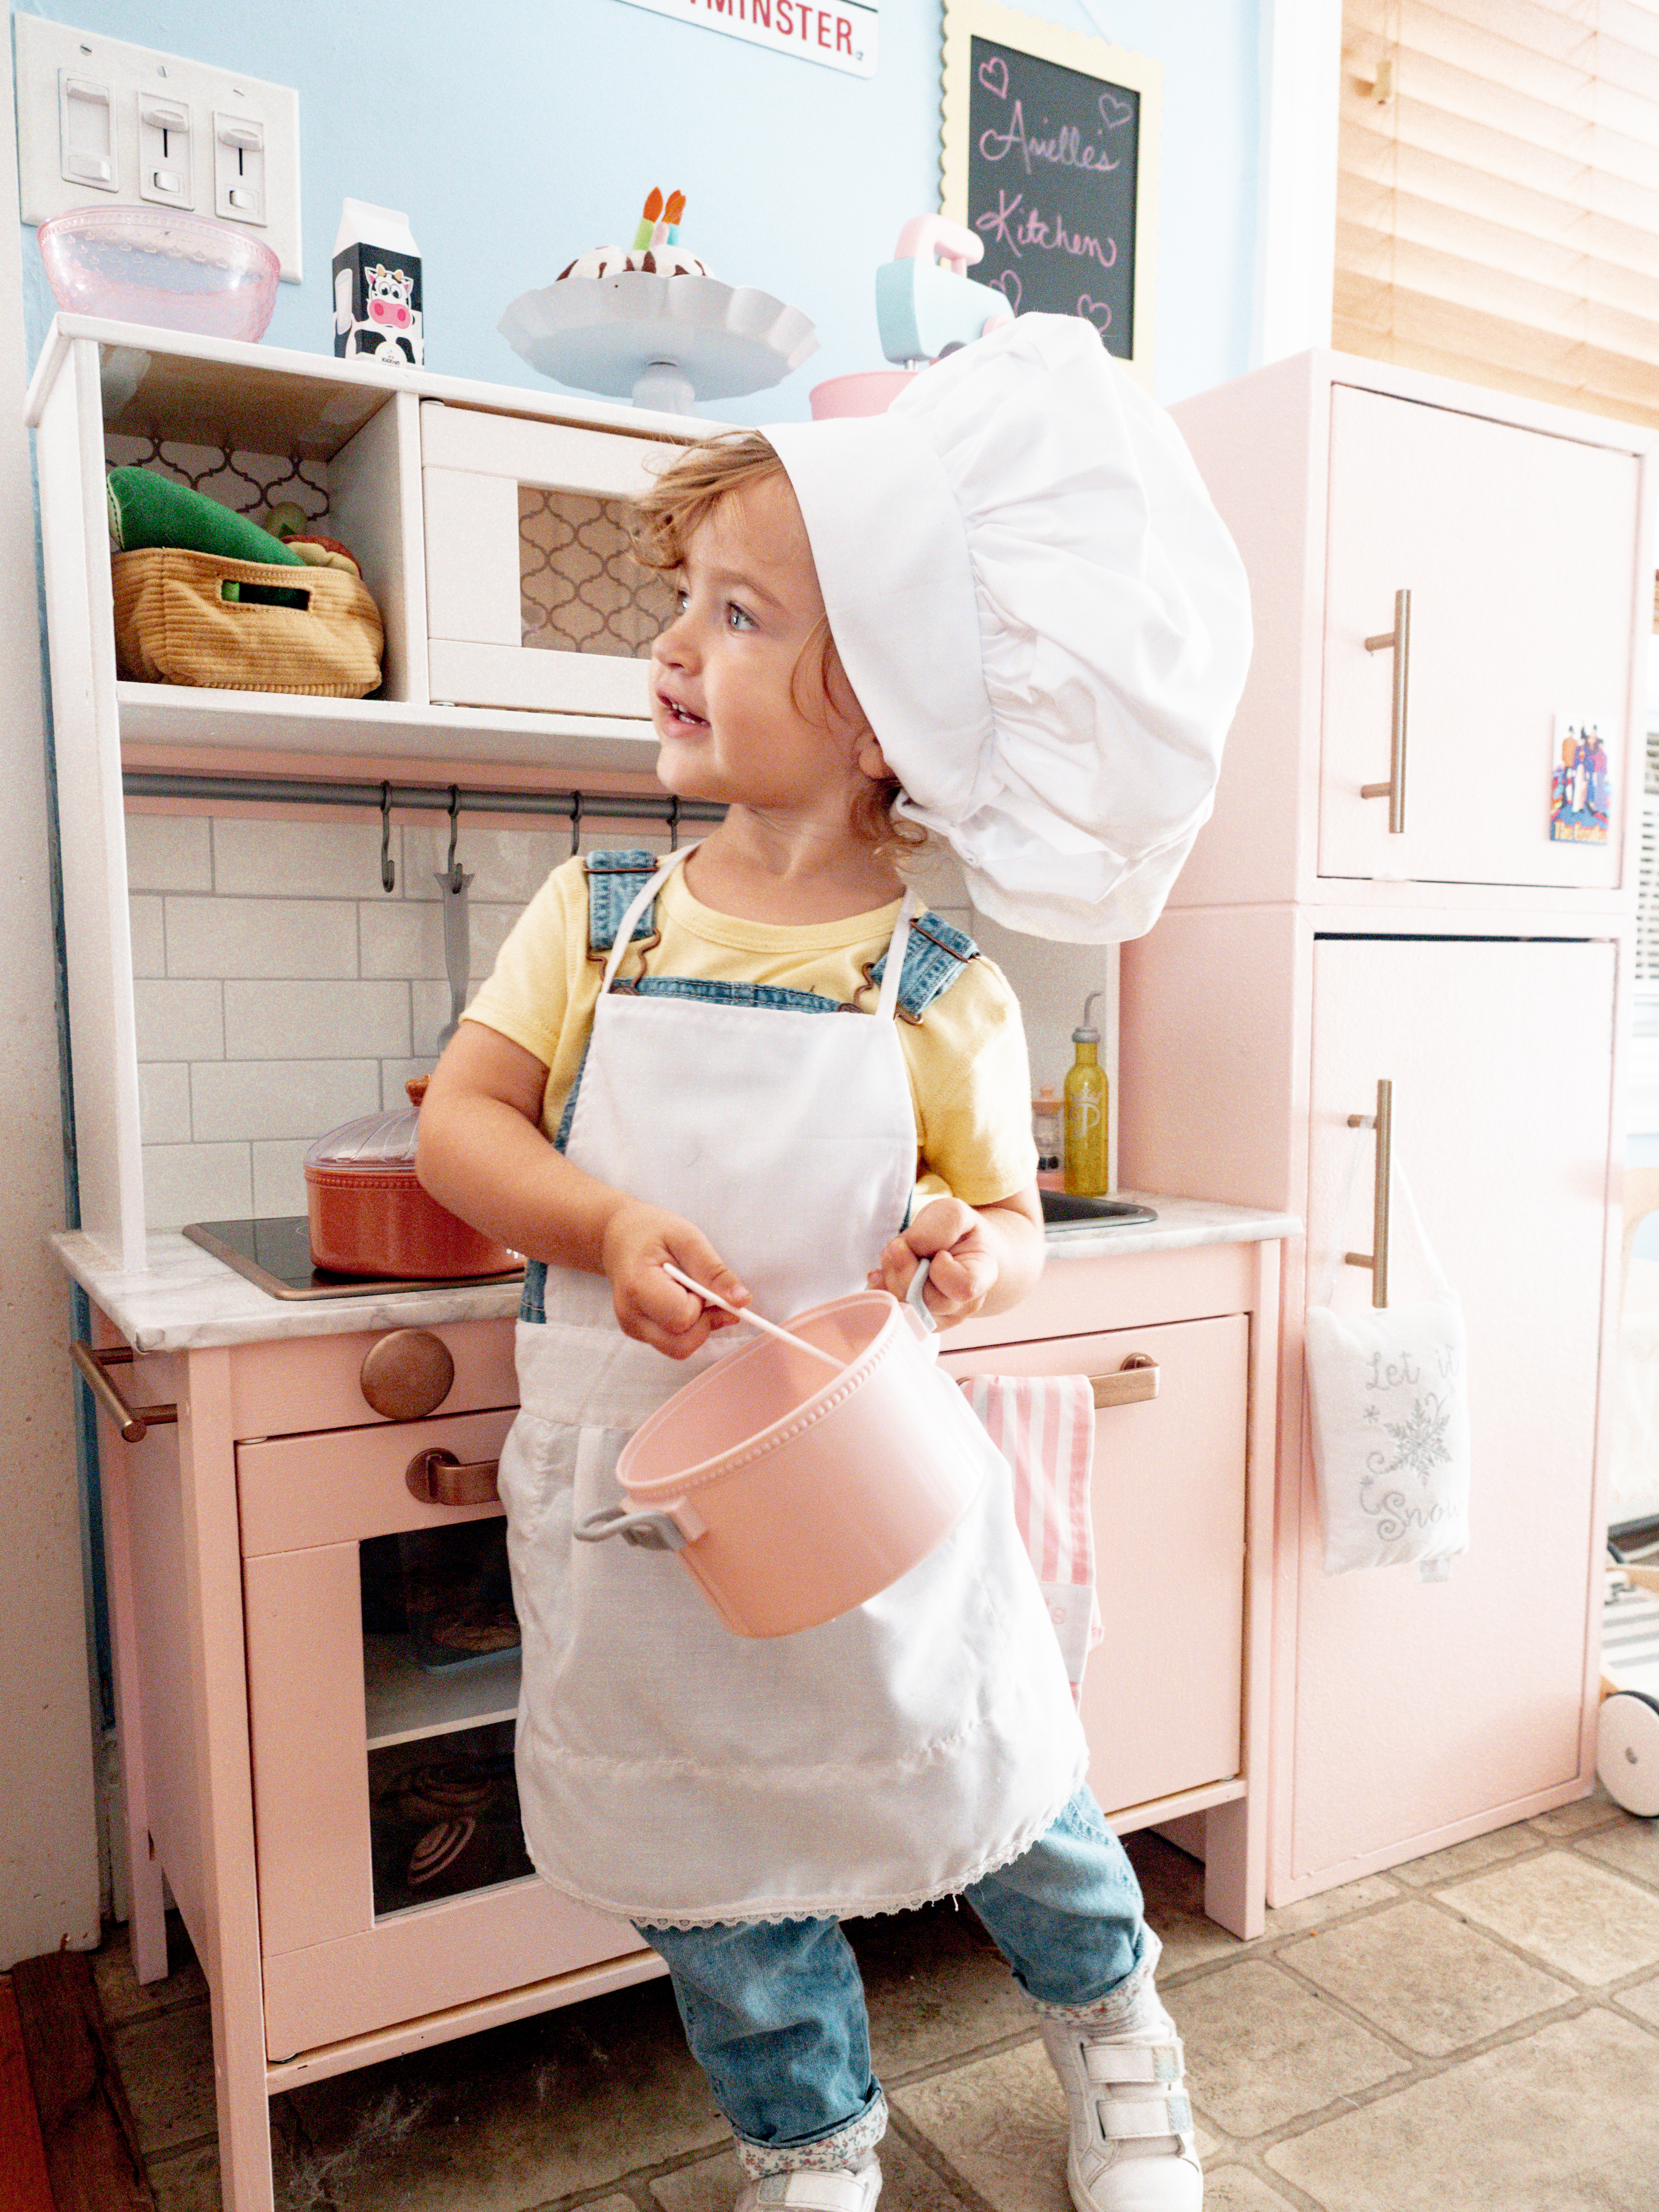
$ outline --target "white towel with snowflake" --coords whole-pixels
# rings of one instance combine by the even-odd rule
[[[1416,1232],[1435,1289],[1432,1298],[1340,1314],[1330,1305],[1354,1182],[1352,1173],[1335,1226],[1335,1249],[1305,1321],[1304,1358],[1327,1573],[1417,1562],[1424,1581],[1444,1579],[1451,1559],[1469,1548],[1470,1449],[1466,1339],[1462,1307],[1431,1247],[1395,1147],[1392,1183]]]

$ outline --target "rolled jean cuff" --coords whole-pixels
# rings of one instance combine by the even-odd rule
[[[1112,2029],[1128,2026],[1142,1996],[1151,1989],[1163,1946],[1150,1924],[1142,1926],[1138,1963],[1126,1978],[1097,1998],[1085,2002],[1065,2004],[1048,2002],[1029,1996],[1027,2001],[1041,2016],[1065,2022]]]
[[[749,2141],[733,2131],[736,2152],[744,2179],[755,2181],[773,2174],[793,2171],[835,2171],[855,2168],[875,2148],[888,2130],[888,2111],[884,2093],[878,2089],[872,2101],[861,2114],[821,2136],[802,2142],[765,2145]]]

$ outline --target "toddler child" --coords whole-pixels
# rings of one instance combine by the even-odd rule
[[[1121,935],[1150,920],[1203,811],[1249,636],[1234,557],[1176,439],[1081,324],[1030,316],[922,375],[890,417],[731,435],[688,448],[638,504],[641,556],[674,575],[678,607],[651,656],[652,710],[664,786],[728,811],[690,854],[597,854],[557,868],[520,920],[435,1072],[421,1114],[420,1175],[440,1200],[530,1257],[518,1348],[521,1409],[500,1468],[524,1657],[517,1761],[527,1848],[544,1878],[586,1905],[630,1919],[667,1962],[690,2044],[732,2126],[752,2208],[872,2212],[885,2117],[856,1967],[838,1920],[965,1893],[1030,1999],[1072,2109],[1068,2184],[1079,2212],[1188,2212],[1202,2200],[1177,2039],[1152,1984],[1158,1952],[1129,1864],[1082,1780],[1087,1757],[1058,1647],[1014,1524],[1007,1472],[990,1447],[975,1502],[954,1533],[890,1589],[823,1627],[767,1641],[732,1636],[672,1559],[575,1535],[584,1515],[617,1503],[619,1449],[732,1324],[667,1274],[669,1262],[730,1301],[781,1318],[868,1283],[902,1297],[926,1258],[927,1304],[942,1324],[1012,1306],[1036,1281],[1043,1256],[1023,1037],[1007,985],[961,933],[916,908],[896,863],[930,829],[951,840],[986,910],[1042,934]]]

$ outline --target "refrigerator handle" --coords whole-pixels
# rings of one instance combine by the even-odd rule
[[[1374,1127],[1376,1133],[1374,1173],[1373,1251],[1370,1255],[1348,1251],[1344,1256],[1346,1264],[1371,1269],[1373,1277],[1371,1304],[1376,1309],[1388,1306],[1392,1132],[1392,1080],[1379,1079],[1376,1088],[1376,1109],[1374,1115],[1350,1115],[1346,1124],[1352,1128]]]
[[[1405,834],[1406,771],[1410,653],[1411,596],[1409,589],[1399,589],[1395,594],[1395,626],[1391,631],[1367,637],[1363,642],[1368,653],[1390,648],[1394,653],[1390,742],[1390,769],[1388,781],[1362,785],[1362,798],[1388,797],[1389,804],[1388,831],[1392,835]]]

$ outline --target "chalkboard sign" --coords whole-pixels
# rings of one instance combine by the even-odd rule
[[[971,275],[1003,290],[1016,313],[1037,311],[1079,316],[1094,325],[1111,353],[1148,378],[1152,346],[1152,216],[1156,191],[1159,84],[1158,65],[1094,40],[1023,17],[988,0],[949,0],[945,19],[944,211],[976,233],[986,250]]]

